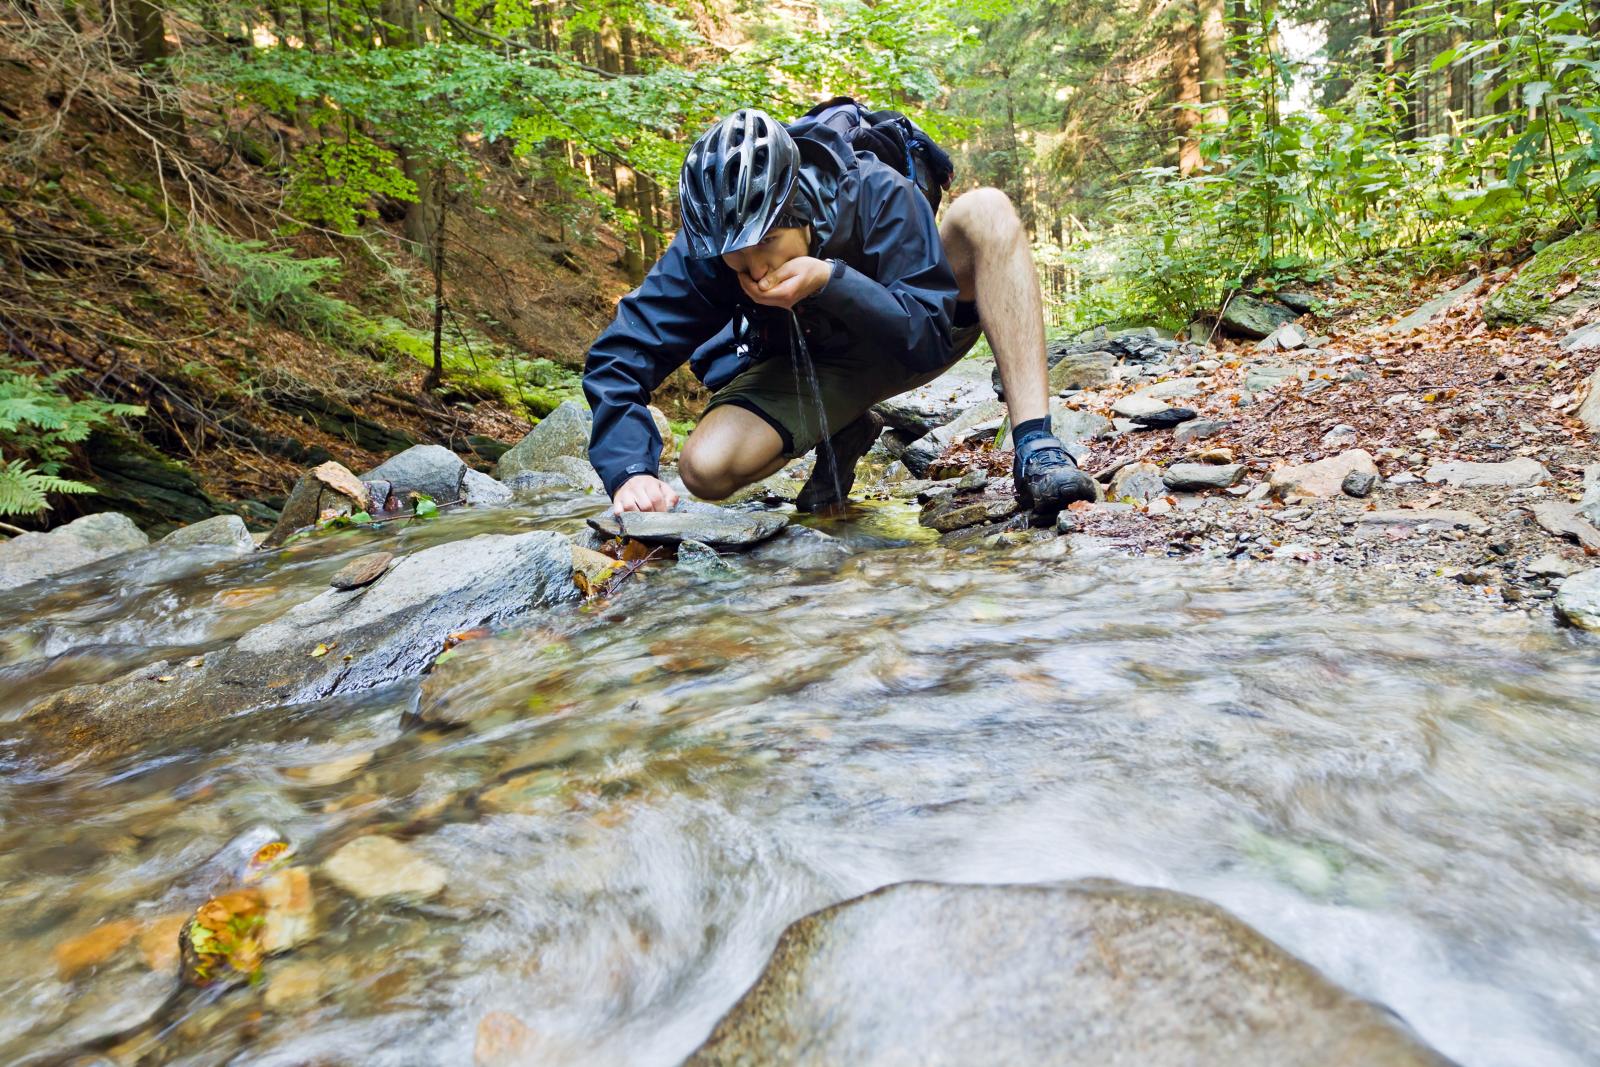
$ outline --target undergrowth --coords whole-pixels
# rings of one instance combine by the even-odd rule
[[[296,258],[290,250],[270,248],[262,241],[240,240],[204,225],[193,230],[193,245],[211,283],[223,291],[234,305],[259,321],[270,321],[385,362],[395,374],[412,372],[414,364],[433,365],[432,329],[420,329],[390,315],[370,316],[349,302],[323,290],[339,283],[341,262],[335,257]],[[579,375],[548,359],[528,358],[464,325],[453,313],[447,316],[440,343],[446,395],[494,399],[535,418],[545,416],[563,401],[582,395]]]

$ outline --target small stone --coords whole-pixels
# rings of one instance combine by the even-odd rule
[[[284,774],[298,783],[309,786],[318,787],[334,784],[346,780],[368,764],[373,759],[373,752],[361,752],[338,759],[317,764],[287,769]]]
[[[1275,300],[1243,294],[1238,294],[1229,302],[1220,319],[1221,328],[1230,334],[1259,340],[1269,336],[1282,325],[1296,318],[1298,313]]]
[[[1149,416],[1169,410],[1169,405],[1157,399],[1134,394],[1117,399],[1112,405],[1112,411],[1119,416],[1130,419],[1142,416]]]
[[[1566,559],[1556,553],[1545,553],[1529,563],[1524,569],[1527,574],[1538,577],[1555,578],[1567,578],[1586,569],[1584,565]]]
[[[799,570],[836,571],[852,554],[850,546],[841,539],[798,524],[790,524],[776,536],[753,549],[748,557],[754,562],[793,567]]]
[[[473,1055],[475,1067],[508,1067],[528,1063],[537,1052],[537,1033],[515,1016],[506,1012],[496,1011],[487,1014],[481,1019],[477,1029]]]
[[[1346,495],[1357,498],[1366,498],[1376,486],[1378,478],[1374,472],[1362,470],[1352,470],[1345,477],[1341,485],[1342,492]]]
[[[8,589],[47,577],[76,569],[121,553],[145,547],[149,539],[127,516],[114,512],[100,512],[81,517],[44,533],[25,533],[0,542],[0,589]]]
[[[1157,400],[1166,400],[1194,396],[1201,392],[1203,383],[1196,378],[1174,378],[1164,381],[1159,381],[1154,384],[1138,389],[1134,395]],[[1147,368],[1147,373],[1156,372],[1157,368]],[[1171,368],[1158,368],[1163,374]]]
[[[1552,480],[1549,471],[1538,461],[1525,457],[1499,463],[1449,462],[1432,465],[1424,474],[1428,482],[1442,482],[1458,488],[1480,488],[1535,485]]]
[[[1165,495],[1166,489],[1160,468],[1149,462],[1127,464],[1115,473],[1107,491],[1108,498],[1119,501],[1126,500],[1143,503]]]
[[[314,1001],[320,996],[323,986],[323,972],[320,964],[303,961],[293,961],[269,967],[266,973],[266,988],[263,999],[267,1008],[275,1010],[292,1007],[301,1007]]]
[[[1396,509],[1366,512],[1359,515],[1359,523],[1364,526],[1383,527],[1412,527],[1420,529],[1454,529],[1458,528],[1478,530],[1486,529],[1487,525],[1477,514],[1468,511],[1441,509],[1425,510]]]
[[[1531,509],[1536,522],[1549,533],[1571,540],[1592,551],[1600,551],[1600,530],[1582,518],[1576,505],[1560,502],[1548,502],[1534,505]]]
[[[389,569],[395,558],[394,554],[389,552],[376,552],[359,557],[343,567],[330,578],[329,585],[336,590],[353,590],[373,583]]]
[[[426,899],[438,895],[445,887],[447,880],[445,871],[411,847],[388,836],[372,834],[359,837],[343,846],[322,865],[322,871],[350,895],[365,899],[401,898]]]
[[[1169,408],[1152,414],[1132,416],[1130,421],[1148,429],[1159,429],[1172,428],[1196,418],[1197,414],[1194,410],[1186,408]]]
[[[420,444],[406,449],[360,476],[363,482],[380,481],[389,483],[388,494],[402,502],[408,501],[413,493],[426,495],[440,505],[457,502],[465,498],[463,483],[468,467],[453,451],[440,445]]]
[[[592,590],[597,588],[613,575],[622,565],[619,561],[596,550],[573,544],[571,551],[573,571],[575,582],[580,576],[583,580],[579,585],[581,591],[585,585]]]
[[[310,881],[310,870],[305,867],[291,867],[271,873],[262,881],[261,891],[266,913],[261,939],[263,949],[270,953],[288,951],[316,937],[315,903]]]
[[[701,578],[715,578],[732,576],[736,570],[712,548],[698,541],[692,540],[683,540],[678,547],[675,568]]]
[[[1173,440],[1177,446],[1183,447],[1214,436],[1227,428],[1230,424],[1222,421],[1206,420],[1195,420],[1183,424],[1174,431]]]
[[[228,514],[215,516],[175,530],[161,539],[157,545],[180,547],[210,547],[227,549],[241,556],[254,552],[256,547],[254,540],[243,519],[236,515]]]
[[[586,456],[592,429],[592,415],[586,403],[568,399],[547,415],[520,441],[497,460],[496,478],[507,483],[520,473],[556,470],[554,460],[565,458],[583,460]]]
[[[466,504],[477,507],[488,507],[501,506],[511,503],[514,499],[514,494],[510,488],[491,476],[469,468],[464,471],[461,492]]]
[[[1219,447],[1204,450],[1197,455],[1198,462],[1216,465],[1231,464],[1235,458],[1234,451],[1230,448],[1224,447]]]
[[[1019,511],[1019,505],[1013,496],[1000,497],[984,497],[968,500],[956,498],[942,504],[925,509],[919,518],[921,524],[942,533],[946,533],[1007,518]]]
[[[1167,468],[1163,475],[1163,481],[1166,487],[1175,491],[1201,491],[1209,489],[1225,489],[1235,485],[1243,478],[1246,467],[1242,464],[1230,464],[1218,465],[1198,463],[1177,463]]]
[[[1280,498],[1295,497],[1326,497],[1340,494],[1346,476],[1354,471],[1365,471],[1377,477],[1378,471],[1371,455],[1364,450],[1356,449],[1313,463],[1288,467],[1273,472],[1270,481],[1272,493]]]
[[[64,981],[70,980],[81,972],[109,961],[114,956],[139,933],[141,924],[134,919],[121,919],[100,924],[83,933],[57,944],[51,952],[58,977]]]
[[[1302,377],[1302,368],[1272,364],[1258,364],[1246,368],[1242,383],[1246,393],[1253,394],[1275,389],[1289,379]]]
[[[1587,630],[1600,631],[1600,568],[1592,568],[1567,578],[1556,597],[1555,605],[1558,615],[1568,623]]]

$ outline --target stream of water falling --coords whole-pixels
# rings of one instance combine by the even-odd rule
[[[482,714],[460,731],[407,728],[418,684],[246,715],[110,764],[32,751],[7,726],[0,753],[0,1062],[71,1042],[104,1018],[172,988],[131,952],[93,974],[59,978],[51,951],[98,923],[185,913],[218,888],[230,841],[271,828],[312,865],[361,832],[399,833],[449,872],[445,895],[420,907],[355,901],[319,877],[319,938],[266,964],[262,986],[185,999],[116,1062],[470,1064],[484,1017],[503,1012],[526,1025],[535,1063],[666,1065],[689,1053],[759,971],[783,926],[813,909],[894,881],[1035,882],[1094,875],[1188,891],[1218,902],[1355,992],[1391,1005],[1430,1043],[1468,1067],[1595,1064],[1600,1042],[1600,645],[1537,619],[1476,609],[1357,574],[1127,558],[1065,543],[962,555],[925,542],[907,508],[882,504],[826,526],[863,550],[835,576],[750,564],[722,583],[654,569],[601,610],[564,609],[526,631],[462,646],[478,680],[459,695]],[[400,552],[485,531],[577,530],[594,497],[547,497],[536,505],[448,516],[404,530],[350,531],[237,562],[112,564],[94,581],[12,597],[0,630],[0,721],[14,721],[44,692],[214,647],[320,591],[335,568],[378,545]],[[531,772],[540,788],[490,792]]]

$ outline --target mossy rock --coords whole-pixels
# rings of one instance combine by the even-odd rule
[[[112,432],[96,432],[88,441],[85,449],[89,470],[86,480],[98,489],[94,504],[126,513],[151,533],[160,537],[180,525],[197,522],[222,512],[224,507],[206,493],[195,474],[181,463],[158,452],[144,441]]]
[[[1485,304],[1483,318],[1491,326],[1529,324],[1555,329],[1570,317],[1600,307],[1600,230],[1578,233],[1551,244],[1535,255],[1512,279],[1493,294]],[[1577,275],[1578,285],[1569,292],[1553,300],[1552,295],[1569,275]]]

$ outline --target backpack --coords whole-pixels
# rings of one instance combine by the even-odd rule
[[[870,111],[849,97],[836,97],[819,104],[806,112],[805,117],[815,119],[838,131],[856,152],[869,152],[881,161],[893,167],[920,189],[934,210],[938,210],[944,190],[949,188],[955,170],[950,155],[904,115],[890,110]]]

